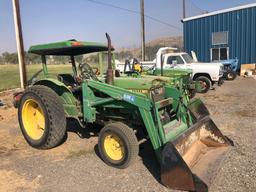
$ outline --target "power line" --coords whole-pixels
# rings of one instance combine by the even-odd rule
[[[111,4],[95,0],[86,0],[88,1],[96,4],[100,4],[101,5],[110,7],[122,10],[128,12],[136,14],[142,14],[138,11],[137,11],[125,8]],[[181,28],[178,27],[170,24],[163,21],[161,21],[161,20],[151,16],[144,14],[145,17],[156,22],[160,23],[169,27],[174,28],[177,30],[181,31]]]
[[[195,7],[203,12],[207,11],[201,8],[195,3],[194,2],[193,0],[190,0],[191,4]]]
[[[182,29],[180,28],[175,26],[160,20],[156,18],[152,17],[148,15],[145,15],[145,17],[159,23],[163,24],[172,28],[174,28],[180,31]]]
[[[112,4],[106,3],[100,1],[92,0],[87,0],[87,1],[98,4],[114,8],[122,10],[129,12],[136,13],[136,14],[140,14],[140,12],[138,11],[131,10],[126,8],[120,7]]]

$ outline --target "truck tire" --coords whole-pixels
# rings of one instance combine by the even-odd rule
[[[208,91],[211,87],[211,81],[208,77],[202,76],[200,76],[196,78],[196,81],[200,82],[200,89],[197,89],[197,92],[200,93],[204,93],[208,92]]]
[[[234,80],[237,76],[236,72],[232,71],[228,71],[226,75],[226,80],[230,80],[228,81]]]
[[[65,136],[66,132],[66,118],[64,108],[58,95],[51,89],[45,86],[36,85],[27,89],[22,96],[18,110],[18,118],[21,130],[24,137],[30,146],[40,149],[49,149],[54,147],[60,144],[63,140]]]
[[[133,129],[122,123],[111,123],[107,125],[100,131],[98,141],[98,147],[99,153],[103,161],[107,164],[113,167],[123,169],[127,167],[135,160],[138,155],[139,147],[137,139]]]

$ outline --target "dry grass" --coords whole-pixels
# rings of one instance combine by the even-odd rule
[[[0,65],[0,91],[9,89],[18,88],[20,85],[19,73],[19,69],[18,65],[14,65],[11,64],[7,65]],[[48,65],[48,68],[50,75],[55,76],[59,73],[64,73],[71,72],[71,65]],[[40,64],[35,64],[37,65],[29,65],[27,66],[27,70],[28,80],[34,74],[42,68]]]

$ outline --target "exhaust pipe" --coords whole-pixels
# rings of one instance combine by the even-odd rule
[[[112,85],[113,85],[114,78],[113,74],[112,61],[112,56],[111,49],[112,51],[111,39],[109,35],[108,34],[107,32],[106,34],[108,49],[108,67],[107,72],[106,83]]]

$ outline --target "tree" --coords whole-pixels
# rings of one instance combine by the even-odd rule
[[[75,57],[76,63],[83,63],[83,55],[78,55],[76,56]]]
[[[156,45],[154,46],[146,46],[146,59],[150,61],[154,60],[156,56],[156,54],[160,47],[161,49],[162,45]]]
[[[85,62],[93,65],[94,64],[95,64],[99,63],[99,55],[97,54],[91,54],[93,55],[89,55],[89,56],[85,58]]]
[[[4,57],[0,56],[0,65],[3,64],[4,64],[3,58]]]
[[[123,61],[127,59],[132,59],[133,57],[133,55],[131,51],[123,51],[116,53],[116,58],[121,61]]]
[[[31,53],[25,52],[25,58],[26,64],[36,64],[41,63],[41,59],[40,55],[35,54]]]
[[[52,56],[50,57],[51,61],[48,63],[55,64],[64,64],[69,63],[70,59],[68,56]]]
[[[2,55],[2,59],[4,64],[18,64],[18,57],[17,53],[12,53],[4,52]]]

